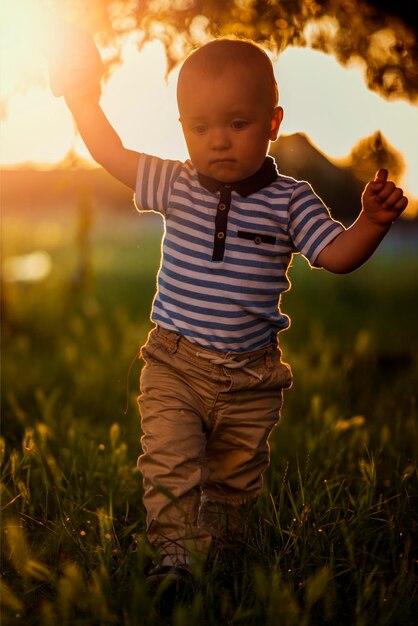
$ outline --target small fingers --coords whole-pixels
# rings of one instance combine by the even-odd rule
[[[399,213],[403,212],[407,206],[408,204],[408,199],[404,196],[402,196],[400,200],[397,201],[394,207]]]
[[[383,168],[381,168],[376,172],[374,180],[376,182],[383,182],[383,183],[387,181],[388,174],[388,170]]]
[[[384,208],[398,208],[398,204],[403,209],[407,206],[408,202],[407,198],[403,195],[403,190],[395,185],[396,184],[391,181],[385,183],[383,189],[378,192],[377,197],[378,201],[382,206]]]
[[[393,191],[383,200],[381,201],[381,205],[384,210],[391,211],[398,214],[402,213],[406,207],[408,203],[408,199],[403,195],[402,189],[395,187]]]
[[[385,182],[384,186],[381,189],[377,194],[377,199],[379,203],[384,204],[388,202],[388,200],[392,194],[396,192],[396,186],[394,182],[390,181],[389,182]],[[401,193],[402,195],[402,190]]]

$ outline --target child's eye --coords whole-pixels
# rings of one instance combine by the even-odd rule
[[[193,126],[191,130],[196,134],[198,135],[202,135],[206,133],[208,129],[208,128],[206,125],[202,124],[198,124],[194,126]]]
[[[236,130],[242,130],[248,126],[248,122],[244,120],[234,120],[231,124],[232,128]]]

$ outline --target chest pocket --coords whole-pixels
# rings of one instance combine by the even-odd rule
[[[276,237],[263,233],[255,233],[247,231],[238,231],[237,234],[238,238],[249,240],[254,242],[256,245],[265,244],[275,245],[276,241]]]

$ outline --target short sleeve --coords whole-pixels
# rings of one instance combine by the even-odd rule
[[[183,164],[179,161],[166,160],[144,154],[140,154],[138,164],[134,201],[138,211],[154,211],[165,215],[169,201],[173,184],[180,172]]]
[[[330,214],[328,209],[321,200],[314,192],[311,186],[306,182],[301,182],[295,189],[292,195],[289,207],[289,233],[293,242],[295,249],[306,257],[312,266],[313,265],[321,251],[337,236],[345,230],[344,226],[339,222],[333,219]]]

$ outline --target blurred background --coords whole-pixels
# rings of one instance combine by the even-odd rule
[[[48,332],[58,332],[65,315],[95,316],[102,307],[132,321],[132,348],[124,358],[122,372],[149,329],[149,308],[153,296],[163,225],[157,215],[138,214],[133,205],[132,192],[95,165],[88,154],[62,98],[54,98],[49,88],[45,52],[57,36],[50,28],[49,15],[56,14],[93,33],[106,66],[102,98],[103,109],[129,148],[171,159],[188,158],[179,123],[175,91],[179,65],[189,50],[217,35],[233,34],[249,37],[261,43],[272,57],[285,116],[279,139],[270,147],[282,173],[309,180],[336,217],[348,226],[358,213],[362,189],[379,167],[386,167],[409,196],[409,205],[369,264],[342,282],[348,291],[363,285],[365,300],[373,291],[387,299],[396,280],[403,292],[392,298],[392,307],[414,316],[417,294],[414,266],[418,258],[418,50],[415,12],[417,1],[321,0],[274,1],[256,0],[92,0],[87,4],[79,0],[3,0],[0,6],[1,50],[1,142],[0,146],[2,231],[2,328],[11,346],[26,345],[22,354],[32,354],[34,338],[45,332],[33,322],[49,302],[51,316]],[[298,343],[308,336],[316,322],[303,317],[299,301],[319,288],[317,315],[329,329],[342,318],[357,333],[364,305],[341,296],[342,311],[325,306],[335,288],[331,277],[312,278],[306,264],[298,263],[292,271],[300,274],[283,306],[297,322],[283,342]],[[368,321],[381,330],[386,343],[388,334],[386,319]],[[418,336],[407,319],[402,326],[403,335]],[[399,343],[396,351],[404,355],[407,348]],[[67,349],[70,365],[75,347]],[[380,305],[368,303],[368,311]],[[122,382],[117,393],[124,395]]]

